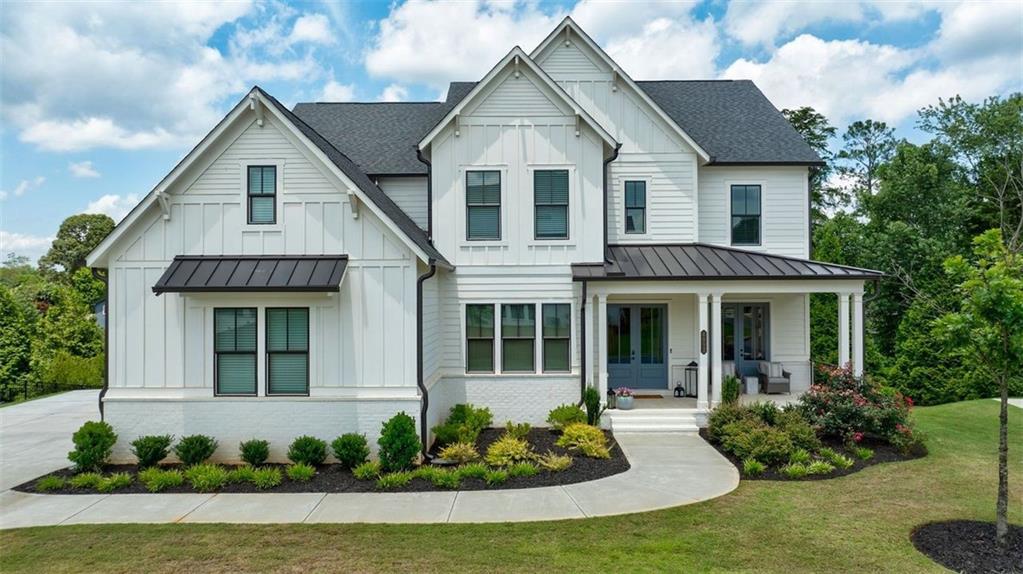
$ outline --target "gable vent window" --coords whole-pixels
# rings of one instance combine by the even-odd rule
[[[567,170],[535,170],[534,175],[534,185],[535,239],[568,239],[568,229],[569,179]]]
[[[256,349],[257,343],[256,308],[216,308],[214,312],[214,366],[215,390],[217,395],[256,395]]]
[[[625,181],[625,232],[628,234],[642,234],[646,233],[646,181]]]
[[[309,313],[307,308],[268,308],[266,311],[267,395],[308,395],[309,345]]]
[[[761,245],[761,185],[731,185],[731,241],[733,245]]]
[[[248,166],[247,182],[248,224],[274,224],[276,220],[276,166]]]
[[[467,171],[466,178],[467,240],[501,240],[501,171]]]

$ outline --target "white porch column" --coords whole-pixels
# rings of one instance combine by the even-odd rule
[[[711,316],[710,331],[712,344],[710,345],[711,359],[711,407],[716,406],[721,402],[722,374],[722,327],[721,312],[722,294],[711,294]]]
[[[862,293],[853,293],[852,298],[853,305],[852,326],[852,353],[853,371],[854,375],[859,376],[863,374],[864,368],[864,338],[863,326],[863,297]]]
[[[709,338],[708,295],[700,293],[698,297],[698,317],[699,317],[697,338],[698,352],[698,376],[697,409],[709,409],[708,392],[708,378],[709,366],[708,362]]]
[[[596,305],[596,296],[587,296],[584,302],[585,326],[584,334],[587,347],[585,353],[586,357],[585,364],[581,365],[581,371],[585,373],[585,377],[587,385],[594,386],[598,384],[594,371],[596,347],[596,342],[594,338],[594,324],[595,318],[594,309]]]
[[[839,367],[845,367],[850,360],[850,324],[850,293],[838,293],[839,312],[838,323],[838,341],[839,343],[838,356]]]
[[[601,396],[601,401],[605,400],[608,387],[608,375],[607,366],[608,362],[607,343],[607,296],[601,293],[597,298],[597,347],[598,367],[597,388]]]

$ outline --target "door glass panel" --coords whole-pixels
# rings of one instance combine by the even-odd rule
[[[664,362],[663,327],[663,309],[659,307],[641,307],[641,364],[660,364]]]
[[[735,319],[736,311],[734,307],[728,306],[722,306],[722,360],[731,361],[735,361]]]
[[[631,309],[627,307],[609,307],[608,312],[608,363],[613,364],[629,364],[631,360]]]
[[[755,329],[754,326],[753,307],[749,305],[742,306],[743,336],[743,359],[750,360],[755,357],[754,340]]]

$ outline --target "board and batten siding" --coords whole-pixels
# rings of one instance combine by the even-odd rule
[[[601,256],[603,207],[602,194],[604,143],[590,127],[581,125],[578,136],[576,119],[571,110],[554,107],[555,94],[546,86],[538,86],[539,79],[525,72],[515,79],[509,71],[496,79],[494,90],[480,94],[457,119],[458,126],[448,125],[431,144],[434,204],[434,242],[455,266],[502,266],[567,265],[573,262],[598,260]],[[467,241],[466,235],[465,175],[467,170],[495,170],[501,172],[502,186],[501,237],[500,241]],[[564,240],[534,240],[533,171],[537,169],[567,169],[569,173],[569,238]]]
[[[111,343],[111,397],[124,396],[131,389],[194,389],[202,396],[212,396],[213,380],[212,309],[218,306],[252,306],[260,308],[260,325],[264,320],[262,309],[268,306],[310,306],[310,396],[345,394],[344,388],[392,388],[415,389],[415,291],[417,267],[410,249],[364,204],[355,218],[347,197],[324,166],[306,152],[287,130],[268,117],[262,128],[253,122],[243,129],[196,178],[181,189],[169,189],[169,220],[156,207],[137,222],[136,228],[115,245],[110,264]],[[150,289],[177,254],[204,255],[347,254],[351,258],[339,293],[290,295],[278,294],[217,296],[209,294],[155,296]],[[245,223],[245,164],[276,164],[280,181],[277,225],[250,225]],[[258,373],[261,390],[264,376],[261,368]]]
[[[719,245],[731,245],[730,214],[730,186],[736,184],[761,184],[762,237],[760,246],[742,245],[741,249],[809,259],[809,205],[807,167],[764,166],[760,167],[728,167],[703,166],[699,172],[699,241]]]
[[[377,183],[387,196],[391,199],[421,228],[427,230],[428,223],[427,177],[423,176],[406,176],[402,177],[377,177]]]

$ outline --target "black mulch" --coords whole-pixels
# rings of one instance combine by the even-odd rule
[[[831,448],[837,452],[851,458],[854,462],[853,466],[846,469],[837,469],[826,475],[810,475],[800,478],[790,478],[780,472],[780,467],[770,467],[763,474],[756,476],[747,476],[742,474],[743,468],[742,460],[723,449],[721,445],[710,438],[706,428],[699,430],[701,436],[717,450],[737,467],[743,480],[803,481],[831,479],[852,474],[871,466],[883,463],[904,461],[924,457],[927,453],[926,448],[922,447],[909,453],[903,453],[898,449],[884,442],[866,439],[859,446],[870,448],[874,451],[873,457],[867,460],[862,460],[856,457],[852,452],[847,450],[841,441],[833,440],[822,440],[824,446]]]
[[[995,523],[959,520],[955,521],[929,523],[918,527],[911,533],[911,540],[916,549],[944,567],[963,574],[996,574],[1023,573],[1023,525],[1009,525],[1008,544],[1004,551],[996,545]]]
[[[599,479],[629,470],[630,465],[611,433],[606,431],[611,459],[592,459],[555,445],[559,434],[547,429],[531,429],[527,439],[536,453],[543,454],[549,451],[572,456],[574,462],[568,469],[558,472],[542,470],[536,475],[527,477],[509,477],[507,481],[499,485],[489,486],[483,480],[469,478],[462,481],[458,490],[487,490],[525,488],[570,484]],[[284,472],[287,465],[265,465],[280,467],[284,476],[283,482],[278,486],[268,490],[259,490],[249,483],[228,484],[216,492],[235,493],[274,492],[279,493],[296,493],[377,492],[375,480],[359,481],[348,471],[335,464],[320,466],[314,478],[306,482],[291,481]],[[434,486],[431,482],[417,478],[405,487],[387,490],[390,492],[417,492],[445,490]],[[481,455],[485,453],[488,446],[503,434],[503,429],[488,429],[482,432],[477,442],[477,447]],[[109,465],[104,468],[104,473],[125,472],[136,474],[138,470],[137,465]],[[46,492],[50,494],[95,494],[96,490],[65,488]],[[147,493],[145,487],[137,479],[128,487],[114,492],[118,493]],[[13,489],[25,492],[36,492],[36,484],[43,476],[17,486]],[[195,491],[186,482],[182,486],[160,491],[168,493],[190,493]],[[69,478],[73,473],[69,468],[49,474]],[[175,468],[179,465],[168,465],[163,468]]]

